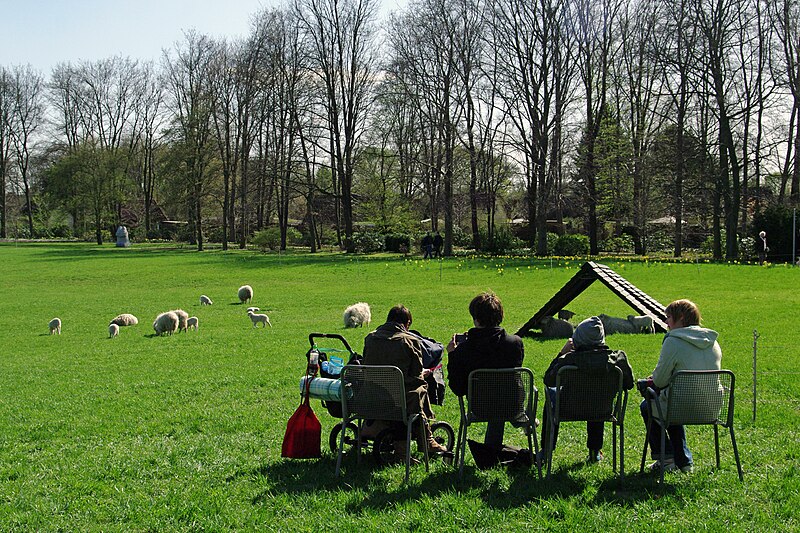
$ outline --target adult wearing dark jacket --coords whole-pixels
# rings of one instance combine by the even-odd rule
[[[581,322],[576,328],[571,339],[569,339],[557,356],[554,358],[544,376],[544,384],[548,387],[546,391],[552,404],[555,400],[555,390],[557,374],[560,368],[571,365],[582,369],[603,368],[609,366],[617,366],[622,371],[623,381],[623,387],[627,390],[632,389],[634,382],[633,373],[624,351],[613,351],[606,346],[603,326],[599,317],[593,316]],[[589,451],[588,462],[595,462],[602,459],[602,453],[604,422],[587,422],[587,447]],[[545,412],[543,417],[542,434],[543,445],[547,443],[548,419]],[[554,448],[558,433],[558,427],[554,427]]]
[[[458,396],[467,395],[468,377],[472,370],[513,368],[522,366],[524,355],[523,341],[517,335],[509,335],[500,325],[503,319],[504,313],[501,301],[495,294],[488,292],[477,295],[470,303],[469,310],[474,326],[466,334],[466,338],[459,343],[455,334],[446,348],[448,353],[448,377],[450,389]],[[494,423],[490,422],[487,426],[484,443],[493,447],[500,448],[503,444],[504,422]]]

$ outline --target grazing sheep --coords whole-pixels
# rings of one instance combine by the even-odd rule
[[[344,327],[349,328],[360,327],[371,322],[371,310],[369,305],[364,302],[358,302],[346,308],[343,315]]]
[[[654,323],[652,317],[644,315],[645,316],[640,316],[628,315],[627,319],[634,327],[637,332],[641,333],[645,333],[654,334],[655,330]]]
[[[196,331],[198,328],[199,323],[199,319],[197,317],[193,316],[187,319],[187,330],[192,329]]]
[[[56,317],[52,319],[49,323],[49,329],[50,335],[56,334],[61,335],[61,319]]]
[[[613,317],[603,314],[599,314],[598,316],[602,322],[606,335],[610,335],[616,333],[636,333],[637,331],[636,327],[626,318]]]
[[[213,301],[207,296],[205,295],[201,295],[200,298],[200,304],[203,305],[213,305]]]
[[[248,315],[253,323],[253,327],[257,327],[258,323],[263,323],[265,328],[268,324],[271,328],[272,326],[269,317],[265,314],[258,314],[248,310]]]
[[[187,321],[189,317],[188,313],[181,309],[177,309],[170,311],[177,315],[179,320],[178,331],[187,331]]]
[[[254,293],[252,287],[248,285],[243,285],[238,290],[238,297],[241,303],[249,303],[253,298]]]
[[[542,318],[539,322],[542,332],[542,336],[546,338],[570,338],[574,332],[574,328],[572,324],[566,320],[555,318],[551,316],[547,316]]]
[[[109,338],[111,338],[115,337],[119,335],[119,327],[120,326],[115,323],[111,323],[108,327],[109,334]]]
[[[557,316],[558,319],[570,321],[575,315],[575,313],[571,311],[564,309],[558,311]]]
[[[117,316],[111,320],[110,324],[115,324],[120,327],[136,325],[138,324],[138,320],[136,316],[128,313],[124,313]]]
[[[157,316],[153,324],[156,335],[160,336],[164,334],[173,335],[178,329],[179,323],[179,319],[178,315],[171,311],[162,313]]]
[[[256,313],[260,311],[260,308],[256,307],[249,307],[248,306],[247,311],[250,312]]]

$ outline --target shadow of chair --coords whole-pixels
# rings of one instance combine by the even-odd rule
[[[667,427],[674,425],[712,425],[714,430],[716,465],[720,469],[719,433],[719,425],[729,430],[740,482],[744,480],[733,427],[735,375],[729,370],[677,371],[671,378],[667,390],[665,402],[653,388],[646,389],[645,396],[648,400],[647,407],[649,412],[647,432],[639,471],[643,473],[649,441],[650,424],[657,423],[661,426],[661,451],[660,462],[664,463]],[[661,467],[660,480],[663,485],[664,469]]]
[[[536,422],[535,415],[538,403],[538,391],[534,385],[533,374],[530,369],[518,367],[505,369],[480,369],[469,373],[466,399],[460,395],[459,400],[461,417],[457,440],[456,457],[459,467],[459,477],[463,477],[463,470],[466,448],[468,427],[475,423],[509,423],[524,430],[528,440],[528,445],[532,458],[536,457],[538,450],[538,441],[535,430]],[[538,473],[541,479],[541,467],[537,464]]]
[[[343,453],[345,448],[344,441],[347,426],[352,420],[357,420],[356,450],[357,460],[360,462],[362,444],[361,431],[363,421],[369,419],[403,423],[406,429],[405,463],[406,467],[405,482],[408,482],[411,460],[411,436],[413,423],[418,420],[421,439],[425,438],[422,416],[418,414],[407,414],[406,394],[403,374],[399,368],[392,366],[364,365],[346,365],[341,372],[343,417],[341,427],[336,466],[336,477],[340,474]],[[429,460],[427,447],[423,446],[426,472],[429,468]]]
[[[624,479],[624,417],[629,393],[623,387],[623,375],[621,370],[612,364],[589,368],[582,368],[572,365],[563,366],[558,370],[554,398],[546,394],[546,415],[548,419],[548,429],[546,439],[547,477],[551,476],[553,450],[555,445],[555,434],[553,430],[563,422],[583,421],[588,422],[610,422],[612,426],[613,441],[612,450],[613,459],[612,463],[613,471],[617,473],[617,429],[619,429],[619,466],[620,480]]]

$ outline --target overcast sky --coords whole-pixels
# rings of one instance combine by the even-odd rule
[[[118,55],[144,60],[159,60],[162,48],[171,48],[176,41],[182,40],[184,30],[192,29],[216,37],[239,37],[247,34],[251,15],[263,8],[281,4],[278,0],[0,0],[0,65],[7,67],[19,64],[30,64],[48,77],[54,65],[64,61],[96,60]],[[381,0],[383,14],[398,9],[407,0]]]

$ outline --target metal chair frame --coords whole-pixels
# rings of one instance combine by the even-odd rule
[[[719,432],[719,425],[729,430],[737,468],[739,480],[743,482],[743,473],[733,428],[735,376],[731,370],[684,370],[676,372],[670,379],[668,387],[672,392],[668,395],[666,412],[664,412],[656,391],[652,388],[646,389],[645,397],[649,414],[649,420],[639,472],[644,472],[644,465],[649,444],[648,438],[652,423],[658,423],[661,427],[661,454],[659,460],[663,463],[665,459],[666,428],[671,425],[713,425],[714,434],[716,466],[720,469]],[[718,399],[720,404],[719,410],[713,409],[717,414],[711,417],[700,414],[693,399],[671,393],[684,386],[692,388],[692,382],[716,384],[721,388],[721,394]],[[661,467],[660,481],[663,485],[665,471]],[[729,377],[729,384],[725,383],[720,377]],[[717,376],[717,380],[709,380],[709,376]],[[706,397],[714,398],[712,392]],[[655,404],[657,413],[652,412]]]
[[[468,388],[466,398],[466,405],[464,396],[459,396],[459,402],[461,417],[457,440],[456,457],[459,467],[459,477],[463,477],[464,458],[465,460],[468,426],[474,423],[501,421],[511,423],[517,427],[522,427],[526,433],[529,448],[535,461],[539,446],[536,434],[536,415],[538,403],[538,390],[535,386],[533,374],[529,368],[520,367],[503,369],[480,369],[470,372],[468,379]],[[496,402],[498,398],[502,398],[502,391],[483,390],[480,385],[482,377],[488,379],[506,375],[519,379],[525,393],[522,403],[522,410],[515,407],[516,411],[509,409],[507,405],[499,403],[494,404],[497,410],[505,414],[499,417],[486,416],[474,410],[476,405],[483,406],[485,399],[481,396],[482,392],[490,396],[489,400]],[[537,463],[538,476],[541,480],[542,475],[541,466]]]

